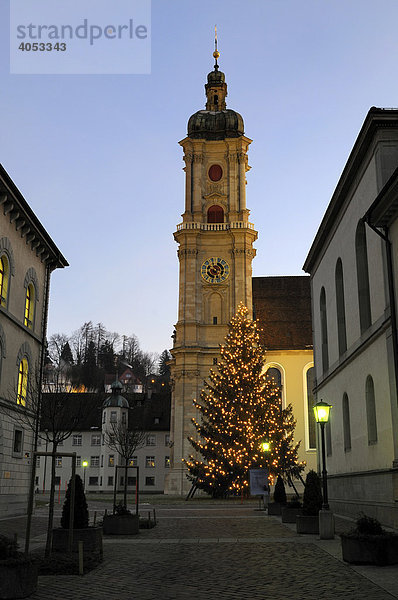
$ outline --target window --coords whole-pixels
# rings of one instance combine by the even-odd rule
[[[54,482],[55,484],[55,486],[60,486],[61,482],[61,477],[59,476],[55,476]]]
[[[114,455],[112,454],[113,455],[109,455],[108,460],[108,466],[109,466],[113,467],[114,465]]]
[[[213,316],[213,325],[217,325],[217,316]]]
[[[128,479],[128,486],[131,486],[136,485],[136,477],[134,476],[129,476]]]
[[[170,446],[170,434],[165,434],[165,446]]]
[[[371,325],[371,314],[370,295],[369,280],[368,265],[367,248],[365,224],[362,220],[358,223],[355,240],[356,254],[357,279],[358,293],[360,325],[361,334],[365,332]]]
[[[101,467],[105,466],[104,465],[104,455],[101,455]]]
[[[314,386],[314,367],[310,367],[307,371],[306,376],[307,398],[307,404],[308,426],[308,445],[309,449],[316,449],[316,424],[314,412],[313,410],[314,402],[313,390]]]
[[[40,466],[40,458],[42,457],[38,456],[36,458],[36,467],[39,468]]]
[[[159,424],[160,422],[160,418],[158,417],[154,417],[154,424]]]
[[[90,463],[90,467],[99,467],[99,456],[91,456]]]
[[[23,431],[19,429],[15,429],[14,431],[13,448],[13,452],[16,454],[22,454]]]
[[[17,398],[17,404],[24,406],[26,405],[27,390],[28,380],[28,362],[26,358],[24,358],[20,361],[18,373]]]
[[[155,484],[155,477],[146,477],[145,480],[145,485],[148,486],[154,486]]]
[[[273,383],[279,387],[283,386],[282,385],[282,376],[281,372],[278,368],[274,367],[270,367],[266,372],[266,376],[269,381],[273,381]]]
[[[326,306],[326,295],[324,287],[322,287],[320,295],[320,310],[321,332],[321,346],[322,368],[324,373],[328,370],[329,366],[328,343],[327,317]]]
[[[110,422],[112,423],[116,423],[117,421],[117,412],[115,411],[111,411],[110,416]]]
[[[27,287],[25,303],[24,325],[30,329],[34,328],[33,327],[34,310],[35,292],[34,287],[31,282]]]
[[[336,299],[337,321],[338,339],[339,355],[341,356],[347,349],[346,330],[345,307],[344,290],[343,271],[341,258],[339,258],[336,263],[335,276]]]
[[[103,425],[106,421],[106,411],[103,411],[103,421],[102,419]]]
[[[72,440],[72,446],[81,446],[82,444],[82,435],[80,434],[74,434]]]
[[[94,446],[100,446],[101,444],[101,434],[92,434],[91,437],[91,445]]]
[[[123,486],[124,484],[124,476],[121,476],[120,479],[120,485]]]
[[[76,456],[76,467],[79,467],[80,469],[81,465],[81,456]]]
[[[369,445],[377,443],[378,439],[377,432],[376,407],[375,402],[375,395],[373,378],[369,374],[366,380],[366,408],[367,418],[368,440]]]
[[[217,205],[213,205],[208,209],[207,214],[207,222],[210,223],[223,223],[224,221],[224,211],[222,207]]]
[[[213,357],[213,365],[217,365],[217,361],[218,361],[217,357]]]
[[[145,465],[147,468],[154,468],[155,466],[155,457],[153,456],[146,456],[146,460]]]
[[[164,467],[166,468],[170,468],[170,458],[169,456],[165,456]]]
[[[114,479],[113,476],[108,476],[108,481],[107,485],[109,486],[113,486]]]
[[[55,457],[55,464],[56,468],[61,468],[62,466],[62,457]]]
[[[105,443],[105,436],[106,435],[102,434],[102,445],[106,444]]]
[[[60,440],[58,443],[58,446],[63,446],[64,444],[64,440]]]
[[[129,466],[137,466],[138,464],[137,456],[133,456],[130,460],[129,462]]]
[[[0,305],[6,308],[7,304],[8,289],[9,281],[9,275],[10,271],[9,262],[7,257],[4,253],[0,258]]]
[[[155,446],[156,444],[156,436],[153,434],[148,434],[146,437],[146,445],[149,446]]]
[[[343,427],[344,447],[344,451],[347,452],[351,450],[351,435],[350,418],[349,401],[346,392],[343,397],[343,402],[342,406],[343,410]]]
[[[122,414],[122,424],[126,424],[127,420],[127,414],[128,413],[124,412]]]
[[[98,486],[98,476],[93,477],[92,475],[90,478],[89,476],[89,486]]]

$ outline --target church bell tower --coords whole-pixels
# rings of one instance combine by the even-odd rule
[[[200,110],[191,116],[188,122],[188,135],[180,143],[184,152],[185,170],[185,209],[174,236],[178,246],[179,272],[179,295],[178,320],[175,327],[174,344],[172,349],[171,376],[173,382],[170,443],[171,447],[171,468],[166,478],[165,494],[185,494],[192,486],[186,477],[187,470],[182,460],[194,451],[187,438],[195,432],[190,419],[197,416],[192,400],[199,397],[204,381],[219,358],[219,348],[228,332],[228,324],[241,300],[252,311],[252,261],[256,252],[252,245],[258,236],[253,224],[249,222],[249,211],[246,206],[246,173],[249,169],[247,153],[251,140],[244,135],[244,124],[241,115],[226,107],[227,86],[224,73],[219,70],[216,38],[214,70],[208,74],[205,90],[207,100],[205,110]]]

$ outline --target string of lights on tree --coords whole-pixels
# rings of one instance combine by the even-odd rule
[[[188,437],[196,453],[185,460],[189,473],[188,478],[202,489],[214,496],[222,496],[228,493],[246,493],[249,489],[249,469],[254,468],[269,468],[271,482],[277,475],[296,476],[305,468],[305,462],[298,462],[298,449],[301,442],[295,443],[293,437],[296,422],[290,404],[283,410],[280,387],[273,380],[269,380],[264,371],[266,351],[260,346],[258,324],[248,317],[248,309],[241,303],[229,326],[229,332],[225,339],[225,345],[220,347],[221,358],[215,370],[211,368],[209,378],[200,394],[200,401],[194,400],[194,404],[201,416],[201,420],[191,419],[200,438]],[[264,441],[269,441],[269,450],[266,454],[261,446]]]

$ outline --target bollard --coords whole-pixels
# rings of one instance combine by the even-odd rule
[[[96,524],[97,511],[94,511],[93,525],[95,528]]]
[[[155,526],[157,523],[156,516],[155,507],[153,510],[153,515]]]
[[[79,575],[83,575],[84,573],[84,566],[83,547],[83,541],[79,541],[78,544],[78,548],[79,568]]]

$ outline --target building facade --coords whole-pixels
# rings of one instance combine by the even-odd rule
[[[50,278],[52,271],[57,268],[63,268],[68,264],[4,169],[0,166],[0,373],[0,516],[20,514],[26,511],[30,476],[31,456],[33,448],[33,432],[26,425],[21,413],[32,410],[37,403],[38,385],[46,328]]]
[[[371,108],[365,120],[305,262],[304,269],[311,275],[311,282],[316,380],[315,390],[316,396],[332,405],[330,424],[327,429],[327,456],[331,507],[339,513],[356,516],[360,510],[379,519],[384,524],[398,527],[398,433],[396,348],[397,344],[393,291],[397,272],[396,240],[393,234],[396,230],[395,214],[393,208],[394,186],[390,179],[398,165],[398,110]],[[388,235],[393,235],[395,256],[389,257],[391,245]]]

